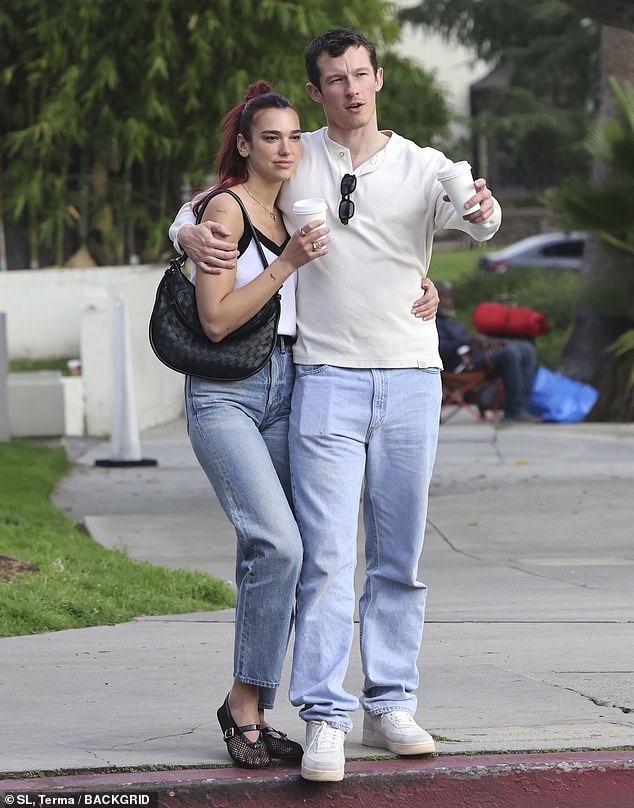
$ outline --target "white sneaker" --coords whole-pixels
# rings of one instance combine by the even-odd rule
[[[363,745],[388,749],[395,754],[404,755],[413,755],[434,754],[436,750],[435,743],[431,735],[416,723],[411,713],[404,711],[392,711],[374,716],[365,713],[362,740]]]
[[[344,750],[345,732],[330,725],[323,721],[313,721],[307,721],[305,751],[302,758],[301,767],[301,776],[305,779],[313,781],[341,781],[344,776],[345,759]]]

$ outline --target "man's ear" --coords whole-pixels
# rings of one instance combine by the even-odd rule
[[[320,104],[323,102],[323,98],[320,89],[315,85],[310,82],[306,82],[306,88],[307,92],[313,101]]]
[[[383,88],[384,82],[384,77],[383,68],[379,67],[376,74],[375,83],[376,92],[378,92]]]

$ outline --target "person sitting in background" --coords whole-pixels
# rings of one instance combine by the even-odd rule
[[[533,382],[537,366],[537,352],[534,344],[527,340],[491,340],[481,335],[470,335],[466,327],[455,320],[455,312],[452,283],[445,281],[437,281],[436,285],[440,301],[436,319],[439,341],[439,350],[445,371],[453,372],[466,369],[475,370],[493,370],[502,382],[504,390],[504,422],[537,422],[541,420],[529,411]],[[460,350],[468,345],[469,351]]]

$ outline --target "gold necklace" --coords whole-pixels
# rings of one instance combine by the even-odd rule
[[[277,222],[278,216],[275,210],[271,210],[268,208],[253,195],[246,184],[242,184],[244,188],[250,197],[268,213],[273,222]]]

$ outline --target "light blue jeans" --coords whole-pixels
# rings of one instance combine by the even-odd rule
[[[418,565],[423,546],[429,486],[436,454],[441,400],[441,385],[439,369],[356,370],[322,365],[297,365],[289,432],[293,494],[297,517],[304,544],[304,561],[300,580],[290,696],[304,720],[322,720],[346,732],[352,725],[349,713],[358,707],[358,699],[343,688],[353,640],[355,599],[354,576],[356,562],[359,501],[362,493],[365,537],[366,579],[359,605],[361,655],[364,678],[361,705],[371,715],[397,710],[416,711],[419,678],[417,664],[423,634],[426,588],[418,579]]]
[[[288,423],[294,375],[291,348],[276,348],[269,363],[255,375],[243,381],[214,382],[195,377],[186,377],[185,398],[188,433],[197,458],[235,529],[237,538],[236,571],[237,597],[234,648],[234,678],[241,682],[259,686],[259,708],[272,709],[280,679],[294,613],[296,592],[302,557],[302,543],[291,505],[288,447]]]

